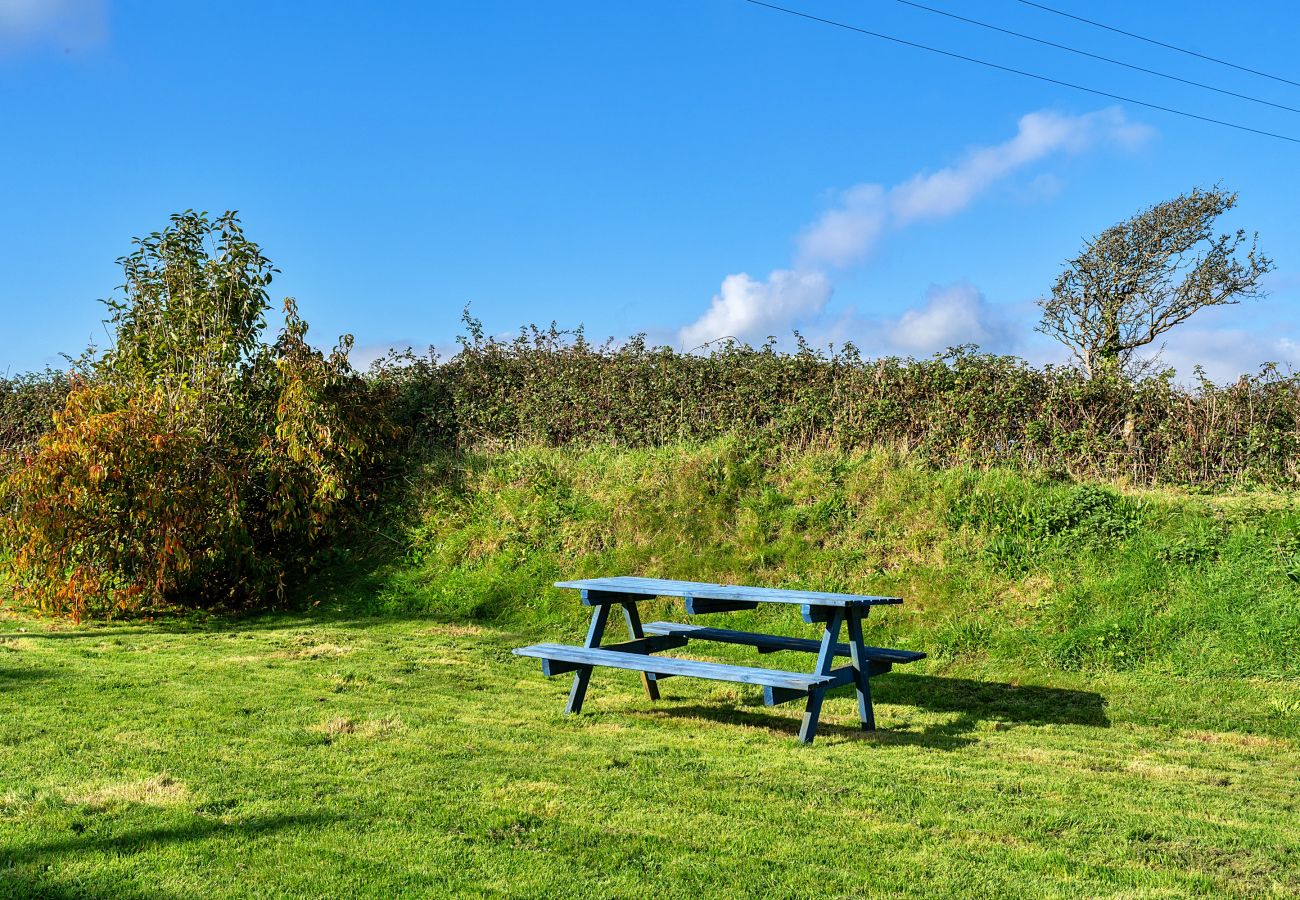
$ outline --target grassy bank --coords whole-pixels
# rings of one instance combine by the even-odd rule
[[[1043,897],[1293,896],[1300,891],[1300,830],[1296,815],[1300,744],[1300,587],[1296,584],[1300,515],[1290,497],[1263,494],[1216,497],[1117,490],[962,470],[935,472],[889,454],[794,453],[732,441],[649,450],[524,450],[440,457],[409,479],[405,508],[375,519],[304,592],[302,613],[73,627],[11,611],[0,616],[0,896],[98,897],[265,896],[1010,896]],[[926,650],[932,657],[875,682],[879,732],[858,732],[852,694],[829,699],[815,746],[797,744],[798,709],[762,707],[758,689],[677,678],[663,683],[664,700],[650,704],[633,673],[599,671],[581,717],[562,717],[566,679],[548,680],[508,649],[547,638],[577,640],[585,624],[574,595],[548,587],[561,576],[625,573],[901,594],[908,603],[872,613],[870,642]],[[716,617],[719,623],[803,632],[788,609]],[[753,661],[742,648],[700,646],[694,653]],[[808,659],[777,653],[764,664],[806,668]],[[682,610],[662,602],[649,615],[679,619]],[[360,545],[388,548],[379,565]]]
[[[943,662],[1045,671],[1294,677],[1300,670],[1300,506],[1291,495],[1263,494],[1211,497],[1052,482],[1007,472],[935,471],[886,453],[798,452],[727,440],[703,446],[639,450],[530,450],[446,457],[430,465],[414,488],[408,558],[375,585],[375,610],[425,613],[449,621],[483,621],[571,636],[583,615],[569,594],[549,587],[558,578],[616,573],[902,595],[907,605],[873,615],[868,623],[875,643],[921,648]],[[761,616],[787,618],[778,610],[763,610]]]

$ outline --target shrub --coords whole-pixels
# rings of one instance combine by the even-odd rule
[[[70,388],[69,378],[63,373],[51,369],[10,378],[0,378],[0,467],[4,460],[33,445],[39,436],[51,428],[54,413],[63,407]]]
[[[1010,467],[1085,480],[1125,480],[1137,484],[1300,486],[1300,379],[1266,365],[1258,374],[1221,386],[1201,377],[1192,387],[1174,384],[1172,372],[1131,382],[1116,378],[1089,379],[1069,368],[1031,366],[1021,360],[957,348],[930,359],[864,359],[851,344],[826,354],[803,345],[793,354],[730,342],[705,355],[683,354],[636,338],[622,345],[593,345],[581,334],[531,327],[511,341],[485,337],[481,325],[467,316],[469,331],[458,354],[444,364],[425,357],[418,366],[382,365],[371,376],[401,400],[399,415],[431,444],[465,447],[598,445],[641,447],[713,440],[734,433],[760,436],[789,446],[832,445],[847,449],[898,448],[936,466]]]
[[[365,385],[347,366],[348,337],[328,356],[311,347],[293,301],[285,301],[285,326],[274,345],[262,340],[269,305],[266,290],[275,271],[230,212],[214,220],[192,212],[174,216],[168,229],[137,241],[137,251],[121,261],[127,277],[123,298],[109,302],[116,339],[110,350],[90,364],[91,380],[76,382],[52,429],[24,454],[3,485],[3,500],[11,513],[4,531],[18,590],[42,609],[73,616],[106,615],[170,605],[244,605],[282,591],[288,577],[303,567],[352,501],[360,499],[366,468],[373,460],[386,427],[366,402]]]

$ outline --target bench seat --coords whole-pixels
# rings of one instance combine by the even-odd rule
[[[844,682],[843,675],[836,673],[820,675],[732,665],[669,657],[657,657],[618,650],[549,643],[542,643],[512,650],[515,655],[555,661],[566,664],[565,671],[573,671],[575,667],[601,666],[638,671],[667,676],[677,675],[757,685],[805,694],[817,688],[831,687]],[[554,670],[546,674],[562,674]]]
[[[645,634],[754,646],[762,652],[796,651],[817,653],[820,648],[820,641],[811,639],[763,634],[679,623],[653,622],[644,626]],[[887,648],[865,647],[866,658],[874,662],[885,662],[893,664],[904,664],[926,658],[926,654],[922,652]],[[850,645],[846,643],[837,643],[834,647],[835,656],[851,657]]]

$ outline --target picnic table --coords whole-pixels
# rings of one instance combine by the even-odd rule
[[[672,676],[686,676],[763,686],[766,706],[801,700],[807,701],[798,737],[804,744],[813,742],[825,693],[842,685],[855,684],[861,728],[875,730],[869,678],[891,671],[893,665],[922,660],[926,653],[866,646],[863,635],[863,620],[873,606],[902,604],[902,598],[870,596],[620,576],[557,582],[556,587],[579,590],[582,604],[594,607],[584,645],[545,643],[514,649],[513,654],[541,659],[544,676],[574,673],[566,714],[580,713],[594,666],[639,671],[649,699],[659,700],[658,681]],[[823,624],[821,640],[666,622],[641,623],[637,603],[658,597],[682,598],[688,616],[755,609],[762,603],[798,605],[805,622]],[[693,640],[753,646],[761,653],[788,651],[816,653],[816,662],[810,673],[653,656],[657,652],[684,647]],[[612,606],[621,606],[629,635],[626,642],[601,645]],[[834,668],[835,657],[849,657],[850,664]],[[840,630],[847,625],[848,643],[839,642]]]

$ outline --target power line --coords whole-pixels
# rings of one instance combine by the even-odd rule
[[[1010,73],[1112,99],[1205,122],[1294,143],[1300,144],[1300,138],[1285,135],[1213,118],[1182,110],[1132,98],[1038,74],[918,43],[834,20],[828,19],[758,0],[743,0],[748,3],[779,12],[903,45]]]
[[[1095,21],[1029,0],[1016,0],[1025,5],[1113,32],[1158,46],[1262,77],[1299,87],[1300,83],[1283,77],[1274,75],[1191,50]]]
[[[1002,27],[909,0],[894,0],[901,4],[973,25],[1115,65],[1222,94],[1295,113],[1300,113],[1300,108],[1293,107],[1233,91],[1126,62]]]

